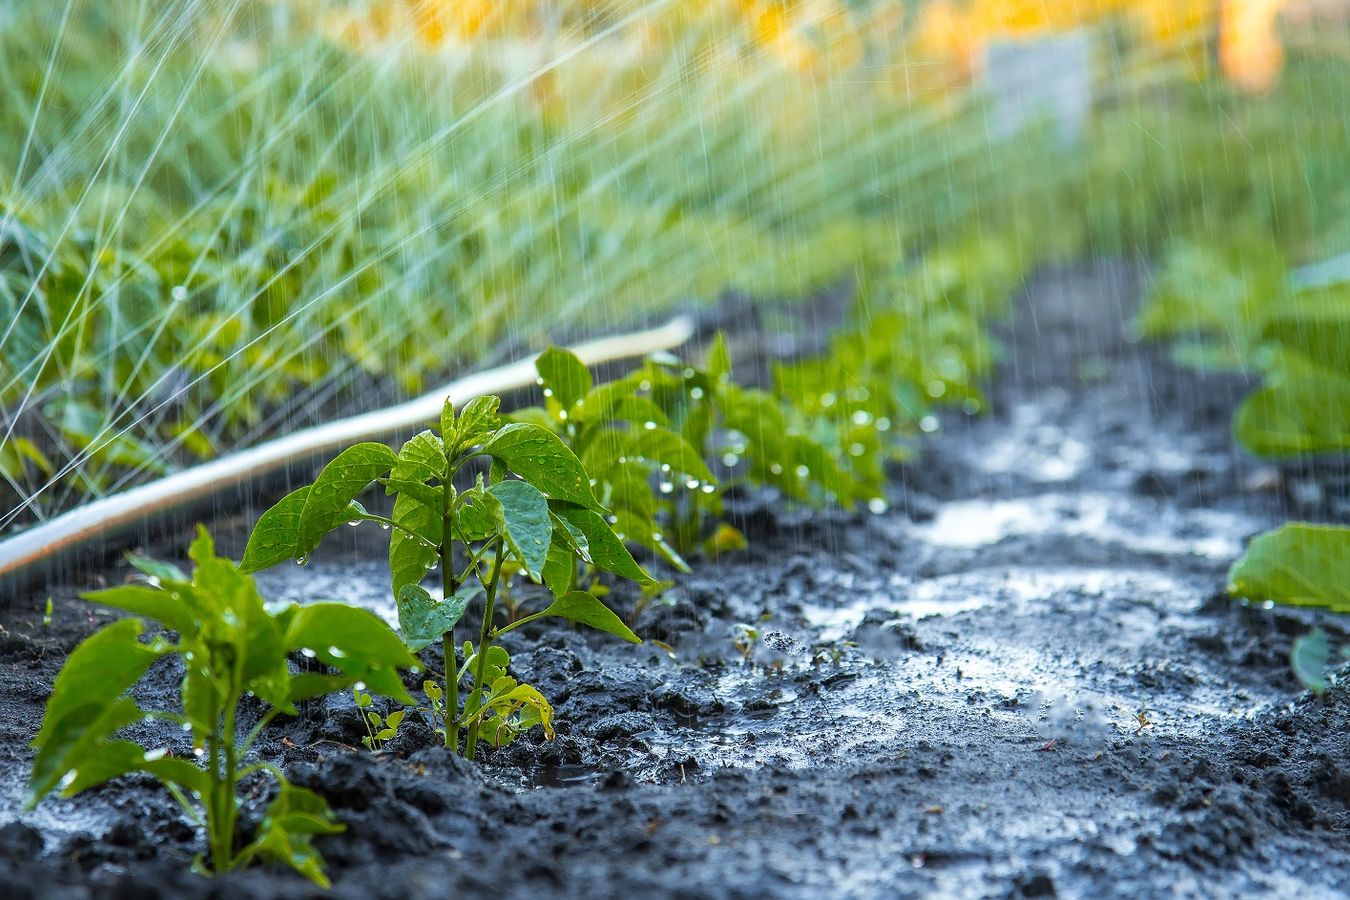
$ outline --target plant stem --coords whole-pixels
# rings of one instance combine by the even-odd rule
[[[218,874],[224,871],[229,859],[231,848],[229,839],[225,830],[225,812],[222,802],[222,790],[226,785],[226,778],[222,775],[221,742],[218,733],[212,733],[207,739],[209,754],[211,792],[207,805],[208,832],[210,855],[210,870]],[[219,717],[216,722],[219,729]]]
[[[484,613],[477,652],[478,657],[473,690],[479,698],[480,708],[482,701],[483,682],[485,678],[488,652],[492,635],[492,625],[496,595],[505,553],[505,540],[498,544],[493,568],[487,588]],[[475,758],[481,715],[469,725],[465,757],[471,761]]]
[[[459,753],[459,736],[458,662],[455,647],[455,635],[452,627],[443,636],[443,648],[445,660],[445,695],[446,699],[445,716],[445,747]],[[451,517],[447,511],[443,520],[443,535],[439,550],[442,579],[443,595],[447,600],[457,592],[453,567],[450,535],[451,529]]]

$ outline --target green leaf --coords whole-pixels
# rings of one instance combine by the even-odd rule
[[[191,588],[199,609],[210,612],[202,629],[205,634],[205,646],[200,646],[199,660],[215,652],[214,646],[224,642],[232,645],[234,653],[243,658],[238,666],[244,687],[270,703],[284,707],[289,677],[280,627],[276,619],[268,613],[252,577],[240,571],[233,561],[216,556],[213,542],[205,528],[199,525],[197,537],[190,546],[189,554],[196,564]]]
[[[464,406],[460,413],[455,426],[454,449],[450,450],[451,440],[446,440],[447,449],[452,455],[481,442],[500,427],[500,420],[498,413],[500,398],[491,395],[476,398]]]
[[[590,559],[596,566],[624,578],[641,583],[646,583],[654,580],[636,562],[626,547],[603,517],[593,511],[564,503],[554,503],[554,511],[557,516],[580,531],[586,537]]]
[[[662,427],[648,428],[644,426],[630,430],[624,445],[624,452],[627,457],[641,456],[648,460],[671,468],[676,473],[703,483],[716,484],[716,479],[701,457],[700,452],[683,437],[675,432]]]
[[[1229,574],[1229,593],[1234,596],[1260,602],[1267,601],[1293,605],[1325,607],[1337,612],[1350,612],[1350,527],[1301,523],[1291,523],[1256,537]]]
[[[1332,372],[1350,372],[1350,293],[1343,284],[1332,288],[1303,292],[1274,308],[1274,314],[1265,321],[1261,335],[1262,342],[1274,343],[1298,353],[1320,367]]]
[[[573,551],[555,534],[555,538],[549,549],[542,573],[544,583],[553,594],[558,595],[565,593],[571,588],[575,564]]]
[[[337,834],[345,830],[322,797],[311,791],[282,782],[279,794],[266,809],[255,840],[241,852],[241,859],[246,860],[255,856],[287,865],[322,888],[328,889],[330,884],[323,871],[323,859],[312,844],[312,836]]]
[[[301,701],[342,691],[353,685],[358,679],[344,675],[327,675],[303,672],[290,676],[287,704],[291,706]]]
[[[418,584],[404,584],[397,597],[397,606],[400,630],[407,645],[411,650],[417,651],[439,640],[459,622],[468,606],[477,596],[483,593],[483,588],[476,580],[472,580],[447,600],[436,600]]]
[[[210,779],[207,773],[191,762],[165,755],[163,751],[146,751],[141,745],[128,741],[110,741],[98,745],[92,752],[83,756],[74,772],[74,777],[63,787],[62,796],[68,797],[126,774],[137,771],[148,772],[164,783],[178,786],[191,795],[207,796],[210,786]]]
[[[592,562],[589,549],[589,542],[583,532],[570,522],[551,511],[551,519],[554,527],[553,536],[553,543],[562,542],[564,551],[570,556],[575,556],[588,563]],[[563,504],[563,501],[552,501],[550,507]]]
[[[548,501],[538,489],[525,481],[509,480],[496,483],[488,491],[501,505],[505,536],[512,551],[528,575],[537,581],[540,579],[552,537],[553,525],[550,518]]]
[[[157,580],[162,585],[172,582],[186,583],[191,579],[174,565],[133,554],[128,554],[127,559],[130,564],[149,578]]]
[[[144,718],[144,711],[130,698],[118,697],[107,702],[81,704],[68,710],[66,714],[54,719],[50,714],[45,718],[41,733],[34,743],[38,750],[34,760],[25,801],[26,808],[32,809],[46,795],[59,786],[67,789],[78,783],[85,789],[127,771],[112,771],[115,767],[99,760],[99,752],[105,741],[119,731]],[[88,767],[91,775],[82,778],[79,767]]]
[[[552,498],[565,500],[593,509],[602,509],[592,493],[588,475],[577,458],[556,435],[538,426],[522,423],[513,423],[502,427],[484,448],[485,452],[500,460],[519,476]]]
[[[706,370],[709,378],[714,385],[730,381],[732,370],[731,358],[725,333],[719,330],[715,336],[708,354]]]
[[[419,583],[438,562],[439,554],[435,547],[441,545],[443,521],[439,506],[443,487],[427,488],[435,492],[436,507],[425,504],[418,498],[402,493],[396,497],[391,517],[398,526],[419,535],[432,546],[416,539],[398,528],[392,529],[390,534],[389,559],[393,594],[396,598],[404,586]]]
[[[410,482],[419,483],[442,478],[447,464],[445,452],[442,442],[433,432],[426,430],[413,437],[402,446],[398,454],[398,461],[393,467],[389,476],[389,482]]]
[[[311,487],[305,486],[290,493],[261,516],[250,534],[241,563],[242,570],[246,572],[257,572],[287,560],[300,558],[304,555],[299,548],[299,524]]]
[[[1296,676],[1307,690],[1315,694],[1321,694],[1327,687],[1327,672],[1330,666],[1331,649],[1327,634],[1321,628],[1316,628],[1310,633],[1295,640],[1291,655],[1291,664]]]
[[[587,592],[573,591],[555,599],[540,615],[547,616],[554,616],[568,619],[614,635],[633,643],[642,642],[614,612],[609,609],[598,599]]]
[[[569,351],[556,347],[548,347],[536,360],[535,365],[543,386],[563,410],[570,410],[590,392],[593,383],[590,372],[577,356]]]
[[[533,406],[517,410],[509,415],[509,421],[533,424],[551,431],[557,431],[560,427],[559,423],[547,409],[541,407]]]
[[[418,661],[394,632],[380,619],[369,611],[341,603],[321,601],[296,608],[287,627],[284,642],[288,650],[311,649],[318,659],[355,679],[365,681],[370,691],[407,703],[412,702],[397,673],[397,669],[417,667]]]
[[[142,643],[139,639],[145,626],[139,619],[129,618],[108,625],[80,643],[67,659],[54,684],[47,704],[43,727],[32,744],[38,750],[46,746],[48,728],[58,723],[74,709],[109,703],[138,681],[153,663],[167,652],[166,648]]]
[[[440,434],[445,452],[453,453],[456,440],[457,427],[455,410],[451,400],[447,397],[443,404],[439,420]]]
[[[399,464],[399,457],[388,447],[380,443],[364,442],[347,448],[325,466],[313,484],[305,500],[297,525],[296,545],[300,556],[308,554],[317,546],[328,531],[346,521],[345,512],[350,502],[376,478]]]
[[[1314,453],[1344,452],[1350,449],[1350,380],[1329,373],[1310,377],[1290,376],[1276,379],[1244,399],[1234,416],[1234,433],[1238,441],[1251,452],[1267,457],[1284,458]]]
[[[458,508],[455,513],[454,525],[457,530],[456,537],[466,542],[482,541],[500,533],[505,529],[504,514],[500,500],[493,494],[479,487],[460,493]]]
[[[191,604],[179,591],[171,591],[147,585],[131,584],[82,594],[83,599],[152,619],[169,629],[188,634],[196,632],[197,624]]]

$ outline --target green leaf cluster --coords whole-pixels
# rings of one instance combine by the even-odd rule
[[[1170,254],[1139,324],[1145,337],[1178,337],[1175,353],[1179,361],[1204,368],[1239,371],[1258,370],[1264,383],[1242,401],[1234,416],[1233,429],[1237,442],[1256,455],[1278,460],[1350,451],[1350,282],[1301,287],[1294,283],[1282,254],[1268,238],[1235,239],[1228,245],[1179,244]]]
[[[816,504],[835,502],[845,505],[875,497],[880,492],[880,465],[872,455],[850,454],[828,418],[807,414],[782,393],[736,384],[726,338],[718,333],[701,368],[668,354],[654,355],[632,373],[596,386],[588,370],[572,353],[552,347],[539,357],[536,365],[545,405],[522,410],[514,418],[550,429],[574,449],[594,479],[598,495],[611,512],[611,522],[623,540],[648,548],[681,571],[690,571],[686,557],[698,549],[713,555],[745,544],[729,523],[710,527],[722,514],[724,493],[736,484],[771,485],[793,500]]]
[[[201,868],[219,873],[244,865],[254,858],[283,862],[320,885],[328,885],[312,837],[343,830],[320,796],[291,784],[274,765],[250,760],[250,749],[266,724],[279,714],[295,714],[298,702],[354,686],[404,702],[411,701],[397,670],[418,664],[396,635],[372,613],[341,604],[315,603],[269,612],[250,577],[229,560],[218,557],[206,529],[200,529],[189,553],[195,564],[191,578],[168,564],[134,560],[149,580],[85,594],[85,599],[131,613],[87,638],[70,655],[55,682],[39,735],[27,797],[30,808],[55,789],[67,797],[131,772],[144,772],[158,779],[208,833],[209,856]],[[147,708],[126,695],[159,659],[176,655],[183,667],[179,706]],[[175,757],[169,747],[146,747],[118,735],[129,726],[149,718],[179,723],[191,736],[195,759]],[[250,842],[240,845],[241,789],[246,779],[263,774],[273,776],[279,787]],[[298,652],[323,662],[325,673],[293,672],[287,658]],[[240,703],[248,695],[262,701],[266,710],[253,724],[240,721]],[[170,633],[146,640],[146,618]]]

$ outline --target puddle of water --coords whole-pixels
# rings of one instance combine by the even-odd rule
[[[1208,510],[1179,511],[1164,502],[1109,493],[1051,493],[1016,499],[956,501],[942,505],[932,521],[912,526],[911,533],[934,546],[971,549],[991,545],[1011,537],[1059,536],[1090,539],[1117,544],[1134,551],[1174,556],[1197,555],[1214,559],[1229,559],[1241,553],[1243,538],[1259,528],[1259,523],[1245,514]]]
[[[860,625],[868,613],[878,609],[896,618],[907,617],[917,620],[938,616],[951,616],[996,605],[1002,610],[1045,598],[1064,591],[1075,590],[1090,595],[1113,593],[1126,597],[1141,594],[1166,601],[1170,608],[1183,609],[1200,603],[1194,587],[1159,571],[1067,567],[1049,568],[1029,566],[955,573],[921,580],[898,575],[890,577],[884,589],[857,594],[839,606],[804,604],[801,613],[809,626],[817,631],[822,642],[835,642],[846,638]]]
[[[1036,482],[1048,484],[1067,482],[1078,476],[1091,460],[1092,450],[1088,444],[1068,434],[1063,428],[1043,422],[1048,398],[1042,398],[1040,402],[1019,404],[1013,411],[1007,428],[994,437],[981,441],[978,453],[966,453],[966,460],[974,470],[990,475],[1018,475]]]

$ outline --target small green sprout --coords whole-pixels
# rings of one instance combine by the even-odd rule
[[[46,598],[42,622],[43,628],[48,628],[52,625],[54,605],[52,596]]]
[[[398,709],[383,717],[373,710],[373,698],[369,693],[357,688],[353,688],[354,701],[361,712],[367,735],[362,738],[362,744],[368,749],[375,752],[382,750],[385,743],[395,737],[400,726],[406,715],[406,709]]]
[[[756,647],[763,637],[762,631],[756,626],[746,623],[737,623],[733,626],[732,641],[733,645],[741,656],[744,663],[748,663]]]
[[[443,648],[446,674],[443,689],[427,695],[441,723],[446,747],[463,754],[473,760],[480,738],[495,746],[536,723],[551,735],[552,709],[537,691],[506,676],[508,657],[494,642],[501,635],[545,616],[566,618],[636,643],[641,641],[593,592],[575,589],[579,564],[642,583],[651,581],[612,529],[583,464],[552,431],[527,422],[501,423],[497,396],[474,399],[458,412],[446,401],[437,431],[422,431],[396,452],[381,443],[361,443],[349,448],[325,466],[313,484],[294,491],[262,515],[249,538],[241,568],[252,572],[292,558],[303,563],[329,532],[345,523],[376,522],[390,531],[389,562],[400,627],[408,647],[416,652],[440,640]],[[465,643],[465,663],[459,663],[454,631],[470,604],[481,597],[484,609],[477,646]],[[543,609],[521,616],[521,601],[507,585],[515,571],[554,595]],[[390,518],[369,513],[355,498],[377,480],[395,500]],[[440,597],[435,597],[420,582],[437,566],[441,574]],[[499,627],[495,619],[499,604],[509,609],[509,622]],[[459,685],[467,676],[472,686],[461,699]],[[471,477],[473,486],[461,489],[455,483]]]
[[[151,619],[178,636],[176,642],[158,634],[146,641],[143,618],[124,618],[98,631],[75,648],[56,679],[40,732],[26,802],[30,809],[55,789],[68,797],[128,773],[142,772],[157,778],[207,834],[208,852],[193,867],[206,874],[224,873],[259,859],[283,862],[321,886],[329,885],[311,838],[343,830],[320,795],[291,784],[278,767],[249,757],[256,740],[276,715],[295,715],[298,702],[351,687],[410,703],[397,669],[415,667],[417,661],[390,628],[369,612],[338,603],[315,603],[268,612],[252,580],[228,560],[216,557],[211,537],[201,527],[189,553],[196,564],[191,579],[171,565],[144,560],[133,562],[151,580],[85,594],[83,598]],[[156,662],[167,656],[179,656],[184,668],[180,709],[146,709],[126,694]],[[175,757],[168,747],[147,747],[116,736],[128,727],[144,720],[172,722],[191,734],[194,759]],[[251,840],[240,846],[240,813],[246,784],[269,775],[279,786]],[[296,652],[316,658],[328,667],[328,673],[293,672],[287,658]],[[240,704],[247,695],[258,698],[266,709],[259,715],[247,714]]]

